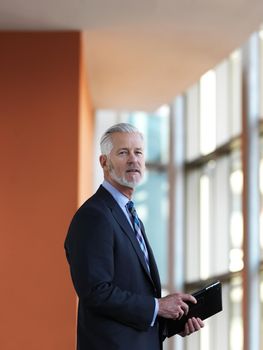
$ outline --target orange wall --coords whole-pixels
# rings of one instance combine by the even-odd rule
[[[88,73],[86,67],[86,56],[85,58],[86,47],[84,46],[85,40],[84,36],[80,38],[82,39],[80,62],[80,79],[79,110],[79,147],[78,188],[78,205],[80,206],[87,198],[91,194],[93,189],[92,184],[93,170],[92,172],[93,156],[93,138],[94,122],[92,117],[92,113],[91,106],[92,104],[88,87]]]
[[[64,254],[63,243],[69,221],[79,202],[79,135],[80,117],[86,119],[86,126],[89,133],[87,144],[91,143],[92,130],[90,101],[82,90],[81,76],[83,68],[81,64],[81,32],[0,32],[0,157],[1,161],[0,182],[0,274],[1,278],[0,299],[1,303],[0,322],[0,350],[73,350],[75,346],[75,320],[76,302]],[[92,179],[87,177],[87,193]],[[86,106],[84,112],[80,102]]]

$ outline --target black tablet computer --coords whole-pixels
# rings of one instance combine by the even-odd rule
[[[189,311],[187,315],[185,315],[179,320],[168,320],[167,323],[166,336],[170,337],[183,331],[186,323],[189,318],[194,317],[198,317],[202,320],[206,319],[221,311],[222,311],[222,298],[221,283],[220,281],[216,281],[199,290],[192,294],[197,300],[197,304],[188,303],[189,307]]]

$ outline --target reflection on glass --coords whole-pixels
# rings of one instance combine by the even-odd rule
[[[244,266],[243,259],[243,251],[242,249],[234,248],[230,250],[230,259],[229,270],[232,272],[234,272],[242,270]]]
[[[126,114],[126,121],[134,125],[143,133],[145,141],[145,150],[146,162],[151,163],[160,163],[167,164],[169,159],[169,117],[170,109],[168,105],[164,105],[156,111],[152,113],[140,112],[132,112]]]
[[[147,171],[144,179],[141,185],[136,189],[134,197],[138,214],[143,222],[146,230],[147,236],[151,244],[159,269],[162,284],[168,284],[168,277],[167,273],[168,269],[168,234],[167,230],[168,216],[169,215],[167,195],[168,191],[168,185],[167,174],[163,172],[153,171]]]
[[[262,260],[263,250],[263,208],[261,208],[260,215],[260,242],[261,254],[261,258]]]
[[[243,255],[243,220],[242,203],[243,181],[243,173],[241,167],[241,160],[240,151],[236,151],[231,155],[232,161],[232,167],[229,178],[231,198],[230,226],[230,240],[229,265],[229,271],[234,272],[242,270],[244,266]]]
[[[261,257],[262,260],[263,256],[263,140],[261,135],[260,144],[260,159],[259,176],[260,202],[260,223],[259,221],[260,229],[260,239]]]
[[[259,34],[258,32],[259,38],[260,58],[259,77],[260,81],[259,98],[259,105],[260,111],[259,116],[261,120],[263,117],[263,87],[263,65],[262,61],[263,45],[263,26],[262,24],[259,32]]]
[[[260,327],[261,333],[260,331],[261,336],[260,341],[260,349],[262,349],[263,347],[263,274],[261,271],[260,282],[260,304],[261,310],[260,323]]]
[[[210,350],[210,327],[209,322],[206,322],[206,324],[204,328],[202,330],[200,334],[200,349],[203,350]]]
[[[209,244],[210,246],[209,239],[210,215],[209,186],[209,178],[206,174],[200,177],[200,276],[203,280],[209,277]]]
[[[242,213],[238,211],[233,211],[231,216],[230,225],[231,242],[233,247],[238,248],[242,248],[243,240],[243,220]]]
[[[243,174],[241,170],[240,169],[236,169],[238,170],[233,171],[230,176],[230,184],[233,194],[241,195],[242,194],[243,186]]]
[[[244,265],[243,260],[243,252],[242,248],[243,240],[243,222],[242,213],[237,211],[236,212],[232,212],[231,217],[230,224],[230,228],[231,246],[229,260],[230,258],[229,266],[229,270],[232,272],[243,270],[242,269]]]
[[[242,59],[241,50],[239,49],[235,51],[230,55],[230,64],[231,68],[230,75],[231,86],[230,91],[230,101],[229,99],[230,107],[230,116],[231,118],[230,123],[231,135],[236,136],[240,134],[241,130],[241,114],[242,116],[241,110],[242,110],[241,106],[242,84],[241,85],[242,67]]]
[[[260,194],[263,195],[263,159],[261,159],[260,162],[260,169],[259,167],[260,173],[259,179],[260,183]]]
[[[231,307],[230,324],[230,350],[243,350],[243,333],[242,310],[242,304],[243,292],[241,282],[242,281],[240,277],[237,277],[232,280],[230,290],[230,303]]]
[[[211,152],[215,149],[216,145],[216,76],[215,71],[211,70],[205,74],[201,77],[200,82],[200,148],[201,154],[206,154]]]

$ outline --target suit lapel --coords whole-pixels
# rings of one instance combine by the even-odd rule
[[[98,195],[102,195],[104,199],[107,203],[112,212],[113,216],[118,223],[122,230],[128,237],[132,245],[145,272],[155,288],[156,288],[160,295],[161,288],[159,276],[158,271],[153,254],[145,233],[143,225],[141,225],[142,229],[143,237],[144,237],[148,252],[150,261],[151,274],[150,274],[146,265],[145,259],[142,251],[137,240],[134,232],[125,215],[122,210],[118,204],[109,192],[101,185],[97,192]]]
[[[132,244],[143,267],[146,273],[150,276],[148,269],[146,265],[145,259],[143,255],[143,253],[136,238],[135,234],[130,225],[127,219],[122,211],[119,207],[120,206],[117,206],[112,209],[112,213],[118,223],[121,227],[123,231],[128,237]]]

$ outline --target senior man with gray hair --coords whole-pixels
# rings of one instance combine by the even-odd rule
[[[175,293],[162,298],[160,281],[157,266],[142,223],[136,212],[132,198],[135,188],[143,178],[145,167],[143,136],[133,125],[122,123],[113,126],[106,131],[101,139],[101,154],[99,159],[104,175],[104,181],[95,194],[90,198],[78,209],[71,222],[65,243],[65,248],[74,286],[79,298],[78,311],[77,338],[77,350],[161,350],[165,334],[167,320],[178,320],[189,311],[189,303],[196,303],[195,298],[189,294]],[[191,318],[187,322],[181,336],[185,336],[203,328],[203,323],[199,318]]]

